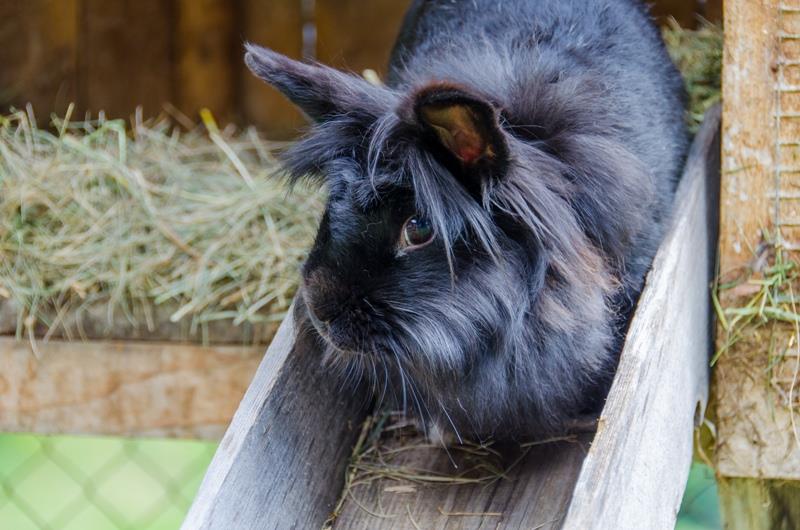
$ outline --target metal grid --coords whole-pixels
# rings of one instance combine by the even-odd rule
[[[138,440],[117,438],[47,437],[28,435],[0,435],[0,529],[27,530],[110,530],[114,529],[163,530],[177,529],[189,507],[216,447],[214,443],[170,440]]]

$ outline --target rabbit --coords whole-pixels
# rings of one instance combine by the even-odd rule
[[[309,132],[282,155],[289,180],[311,179],[327,187],[328,196],[315,241],[304,264],[295,310],[296,325],[318,334],[323,362],[341,379],[343,392],[351,392],[355,381],[367,381],[376,400],[390,402],[417,417],[428,430],[454,434],[457,440],[515,440],[559,432],[572,421],[599,413],[612,382],[626,328],[670,216],[671,204],[688,146],[683,83],[645,6],[636,0],[416,0],[407,13],[391,57],[385,86],[317,63],[297,61],[253,44],[246,44],[245,62],[254,74],[282,92],[312,120]]]

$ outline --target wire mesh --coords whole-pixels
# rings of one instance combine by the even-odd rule
[[[0,435],[0,529],[27,530],[110,530],[118,529],[153,530],[177,530],[189,507],[216,447],[216,443],[176,440],[153,440],[67,436],[8,435]]]

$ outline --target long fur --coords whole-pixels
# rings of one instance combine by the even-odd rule
[[[292,61],[270,51],[250,45],[246,62],[255,73],[279,88],[316,121],[312,131],[286,154],[287,169],[295,179],[313,175],[329,187],[329,200],[315,244],[303,271],[304,285],[296,316],[302,327],[315,330],[323,339],[325,361],[338,368],[343,378],[367,379],[380,399],[387,399],[460,436],[509,438],[552,432],[577,415],[598,410],[612,378],[623,334],[663,232],[686,147],[682,84],[645,9],[635,0],[511,0],[416,1],[407,16],[390,65],[389,87],[378,87],[323,66]],[[502,140],[503,158],[470,173],[455,166],[420,121],[415,108],[424,93],[440,86],[458,89],[496,110],[495,134]],[[414,252],[397,252],[397,242],[404,220],[415,213],[428,219],[435,229],[434,243]]]

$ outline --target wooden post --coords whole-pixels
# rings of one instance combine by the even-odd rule
[[[365,68],[373,69],[381,75],[385,74],[391,49],[397,37],[404,13],[410,4],[410,0],[373,0],[367,3],[360,0],[316,0],[315,20],[317,31],[317,57],[322,62],[360,74]]]
[[[775,258],[775,240],[796,261],[800,240],[800,163],[800,10],[800,0],[725,0],[724,7],[725,40],[723,82],[723,122],[720,245],[720,283],[751,276],[761,278]],[[721,479],[720,497],[726,528],[755,530],[798,528],[797,508],[800,504],[800,489],[794,481],[800,480],[800,433],[794,432],[794,414],[787,389],[796,384],[797,334],[794,324],[775,321],[766,326],[742,329],[740,340],[722,352],[714,370],[713,395],[716,436],[716,467]],[[758,287],[744,282],[739,287],[720,291],[722,309],[740,308]],[[717,347],[728,346],[730,335],[720,325]]]
[[[303,35],[304,15],[301,0],[243,0],[241,16],[243,38],[296,59],[301,59],[303,48]],[[286,139],[295,137],[306,122],[299,111],[275,89],[257,78],[248,71],[243,62],[243,43],[239,41],[237,59],[242,77],[241,90],[243,110],[246,122],[258,125],[270,139]]]
[[[110,2],[106,0],[82,0],[81,22],[79,36],[79,72],[80,76],[79,99],[80,106],[95,112],[103,110],[110,117],[129,118],[137,106],[142,106],[146,115],[154,115],[159,113],[164,102],[172,100],[172,55],[173,3],[159,0],[140,0],[133,2]]]
[[[24,2],[0,0],[0,75],[0,107],[5,113],[9,104],[23,105],[31,102],[41,125],[46,125],[52,112],[63,115],[67,107],[77,96],[77,71],[79,0],[28,0]]]
[[[232,120],[236,101],[236,82],[241,60],[241,49],[236,41],[242,39],[235,29],[235,12],[227,0],[178,0],[176,5],[175,54],[175,103],[181,111],[194,118],[200,109],[207,107],[221,124]]]

